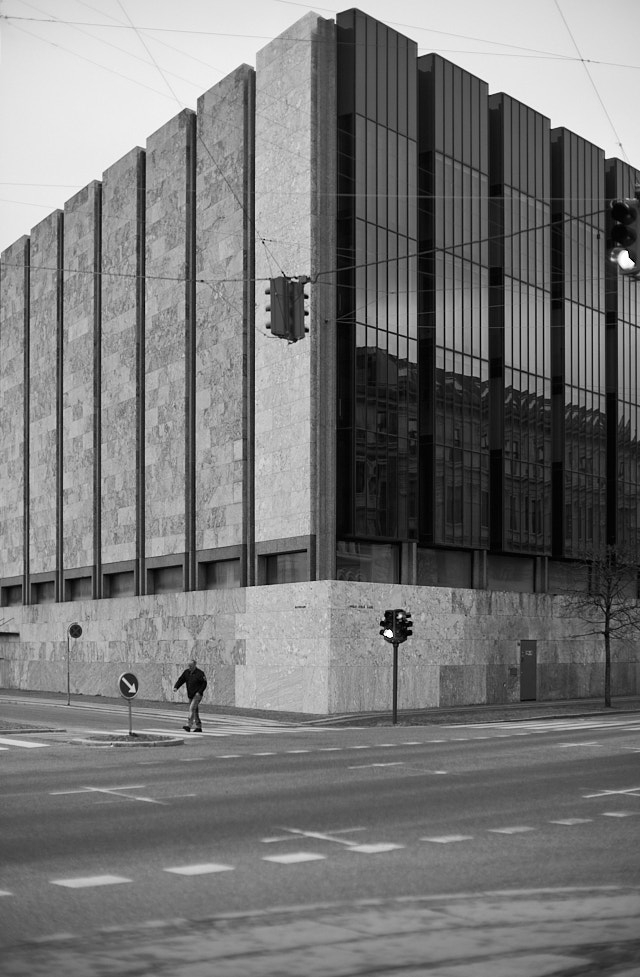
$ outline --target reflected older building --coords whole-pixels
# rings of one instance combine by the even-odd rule
[[[639,438],[640,416],[639,384],[640,360],[640,303],[637,283],[619,275],[614,264],[607,265],[606,290],[607,433],[608,453],[607,483],[608,487],[608,541],[624,544],[637,561],[640,556],[640,447]],[[608,200],[633,197],[640,179],[640,171],[617,159],[605,160],[606,195]]]
[[[337,439],[337,578],[380,579],[375,555],[389,571],[388,581],[399,580],[400,557],[398,546],[418,538],[417,436],[418,388],[416,161],[417,149],[416,88],[416,44],[354,9],[337,17],[338,85],[338,220]],[[395,558],[391,557],[387,541],[392,541]]]
[[[606,243],[604,212],[604,152],[566,129],[557,129],[551,135],[553,248],[552,318],[553,504],[553,554],[558,557],[583,558],[607,541],[606,463],[605,327],[605,293],[604,286]]]
[[[471,552],[485,551],[489,544],[489,497],[488,392],[489,368],[488,323],[488,121],[486,84],[436,55],[428,55],[418,60],[420,286],[420,544],[419,576],[425,581],[464,586],[471,585]],[[459,555],[442,562],[430,547],[458,547]]]
[[[551,416],[550,331],[551,309],[550,144],[549,121],[541,115],[501,93],[489,99],[491,154],[490,299],[489,303],[491,383],[491,551],[547,556],[551,554]]]

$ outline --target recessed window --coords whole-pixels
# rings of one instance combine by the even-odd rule
[[[337,548],[337,579],[369,582],[390,583],[399,583],[400,579],[399,562],[399,547],[395,544],[382,544],[359,542],[338,541]]]
[[[113,598],[131,596],[135,596],[135,575],[133,570],[113,573],[104,575],[104,598]]]
[[[2,588],[2,606],[12,606],[21,605],[23,601],[22,598],[22,585],[20,584],[7,586]]]
[[[277,584],[304,581],[308,580],[308,560],[306,550],[286,553],[274,554],[265,557],[266,577],[266,584]]]
[[[184,588],[183,579],[183,569],[182,565],[155,568],[149,571],[150,593],[155,594],[182,592]]]
[[[92,599],[92,581],[91,577],[78,577],[67,580],[65,584],[66,600],[71,601],[89,600]]]
[[[43,581],[32,584],[32,603],[37,604],[51,603],[55,602],[55,585],[53,580],[49,581]]]
[[[207,562],[200,564],[201,572],[201,589],[209,590],[218,589],[233,589],[241,586],[241,571],[240,558]]]

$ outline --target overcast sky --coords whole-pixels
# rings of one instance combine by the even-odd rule
[[[0,251],[9,246],[135,146],[144,146],[147,137],[184,107],[195,108],[198,96],[243,62],[254,66],[256,52],[310,9],[328,18],[349,6],[328,6],[284,0],[23,0],[0,0]],[[355,5],[417,41],[420,54],[437,52],[488,82],[490,93],[503,91],[550,117],[552,126],[565,126],[604,149],[607,156],[617,156],[640,168],[640,0],[444,0],[362,0]]]

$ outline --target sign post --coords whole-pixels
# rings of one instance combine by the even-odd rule
[[[72,623],[69,627],[67,633],[67,705],[70,705],[70,644],[69,640],[71,636],[75,639],[79,638],[82,634],[82,627],[77,623]]]
[[[137,677],[132,673],[124,673],[119,677],[118,684],[120,695],[127,700],[129,713],[129,735],[133,736],[132,723],[132,700],[138,692],[139,688]]]

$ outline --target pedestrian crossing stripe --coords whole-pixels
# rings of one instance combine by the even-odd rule
[[[2,736],[0,739],[0,743],[5,744],[9,744],[9,746],[15,746],[28,749],[45,747],[51,745],[45,743],[15,739]],[[3,745],[0,749],[6,749],[7,747]]]

